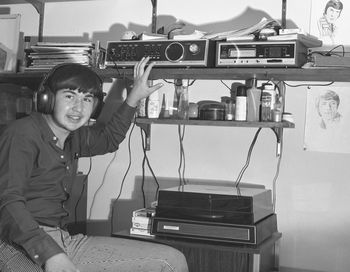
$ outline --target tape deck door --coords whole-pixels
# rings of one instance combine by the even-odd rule
[[[307,48],[297,41],[281,41],[277,42],[273,41],[258,41],[256,42],[218,42],[216,49],[216,67],[301,67],[307,60]]]

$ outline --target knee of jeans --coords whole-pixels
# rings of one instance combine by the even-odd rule
[[[185,255],[179,250],[171,247],[169,245],[168,250],[164,251],[165,254],[166,252],[166,258],[167,260],[175,270],[175,272],[188,272],[188,266]]]

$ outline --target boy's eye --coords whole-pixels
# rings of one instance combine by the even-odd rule
[[[85,102],[92,103],[93,101],[93,97],[85,97],[84,100]]]

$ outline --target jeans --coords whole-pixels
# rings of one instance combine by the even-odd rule
[[[46,227],[42,227],[65,251],[72,261],[81,272],[147,272],[188,272],[186,260],[183,254],[179,251],[169,246],[153,243],[120,238],[78,235],[70,236],[68,232],[57,228]],[[0,244],[0,271],[5,272],[38,272],[42,270],[30,260],[19,250],[12,246],[5,243],[5,246]],[[15,256],[8,259],[7,265],[2,259],[11,252]]]

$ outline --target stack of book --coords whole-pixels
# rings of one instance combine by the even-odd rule
[[[100,48],[96,49],[94,43],[88,42],[39,42],[35,45],[33,45],[26,51],[27,63],[27,67],[25,67],[25,71],[50,69],[56,65],[64,63],[77,63],[88,66],[95,66],[96,60],[94,59],[96,51],[102,52]]]
[[[154,217],[155,213],[155,208],[151,207],[152,208],[144,208],[133,211],[132,222],[132,226],[130,229],[130,234],[136,235],[149,236],[154,236],[151,234],[151,230],[152,218]]]

